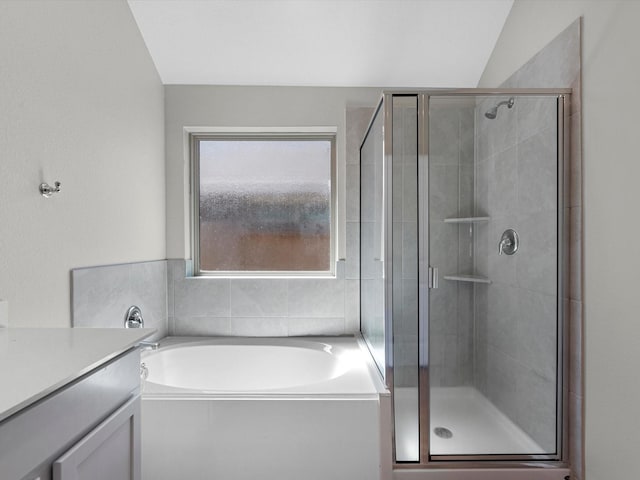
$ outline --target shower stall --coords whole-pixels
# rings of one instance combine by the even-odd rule
[[[361,332],[392,395],[394,460],[397,465],[451,465],[453,461],[539,464],[562,461],[566,433],[563,376],[566,355],[563,314],[566,275],[564,195],[565,188],[564,160],[567,156],[566,121],[570,98],[570,90],[472,90],[385,92],[370,124],[361,147],[360,184],[360,246]]]

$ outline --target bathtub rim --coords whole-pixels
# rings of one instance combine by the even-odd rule
[[[178,348],[191,345],[195,346],[216,344],[227,345],[239,344],[244,345],[289,345],[300,348],[311,348],[315,350],[323,350],[330,345],[336,354],[350,350],[359,352],[363,360],[363,368],[349,371],[338,377],[317,383],[273,390],[247,391],[211,391],[182,388],[142,380],[142,400],[197,399],[272,399],[291,398],[308,399],[312,398],[325,399],[371,399],[390,396],[390,392],[384,384],[361,335],[344,335],[338,336],[271,337],[175,336],[168,336],[159,340],[159,350]],[[158,352],[142,352],[141,364],[147,356]],[[352,381],[361,388],[349,388]]]

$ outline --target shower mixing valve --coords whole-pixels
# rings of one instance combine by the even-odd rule
[[[516,231],[512,229],[508,229],[503,232],[499,243],[498,250],[499,255],[505,254],[508,255],[512,255],[516,253],[518,249],[519,245],[519,239],[518,235]]]

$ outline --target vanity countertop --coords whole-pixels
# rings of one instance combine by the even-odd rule
[[[0,328],[0,422],[17,412],[32,404],[133,347],[139,342],[156,331],[152,329],[79,328]]]

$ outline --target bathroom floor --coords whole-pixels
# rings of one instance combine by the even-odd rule
[[[544,453],[540,446],[498,409],[483,395],[473,387],[439,387],[431,389],[430,407],[431,411],[431,422],[430,449],[432,455],[510,454],[529,454]],[[396,411],[396,422],[402,422],[401,428],[395,431],[401,431],[414,440],[406,442],[407,445],[415,445],[418,434],[418,429],[413,412],[417,411],[417,388],[396,388],[395,393]],[[439,430],[440,437],[434,432],[438,428],[446,430]],[[406,412],[405,416],[397,412]]]

